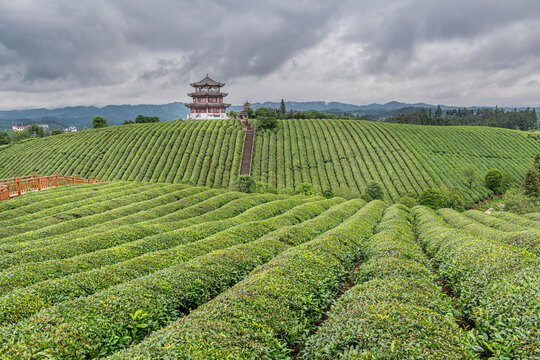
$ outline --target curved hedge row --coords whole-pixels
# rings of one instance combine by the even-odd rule
[[[355,286],[349,290],[335,303],[327,314],[328,318],[313,336],[308,339],[301,358],[308,359],[346,359],[359,358],[372,359],[395,358],[434,359],[463,359],[469,357],[466,347],[466,335],[458,326],[452,314],[456,313],[452,303],[435,282],[433,276],[426,266],[428,260],[415,240],[409,210],[399,205],[394,205],[386,210],[382,219],[376,230],[376,234],[363,244],[362,251],[366,260],[358,269],[354,277]]]
[[[540,216],[536,216],[539,219],[535,220],[535,213],[533,213],[522,216],[515,214],[507,212],[495,212],[490,215],[501,220],[507,221],[510,223],[522,226],[527,228],[540,229]]]
[[[368,204],[335,228],[324,233],[313,240],[297,246],[284,252],[252,273],[245,279],[187,316],[151,336],[141,344],[115,355],[114,359],[186,358],[225,359],[244,359],[285,358],[290,351],[287,347],[299,342],[307,330],[314,326],[337,291],[341,281],[357,259],[359,246],[372,232],[386,205],[378,200]]]
[[[180,243],[177,239],[174,243],[170,238],[168,242],[156,241],[150,237],[112,249],[108,253],[117,252],[132,254],[140,248],[147,254],[108,266],[103,266],[90,271],[86,266],[84,272],[38,283],[32,286],[14,291],[0,298],[0,323],[5,324],[17,321],[55,303],[82,296],[86,296],[115,284],[127,281],[171,265],[176,261],[167,251],[151,252],[171,248]],[[300,224],[274,231],[272,237],[281,234],[281,241],[288,243],[287,238],[301,238],[317,232],[332,224],[341,222],[349,213],[358,207],[358,200],[343,205],[335,206],[321,215]],[[95,266],[100,263],[99,258],[106,254],[101,251],[66,260],[64,262],[79,260],[86,257],[88,262]],[[257,212],[251,211],[250,217],[243,216],[243,221],[257,220]],[[150,261],[160,254],[166,261]],[[242,201],[247,202],[253,199],[242,199]],[[325,202],[316,206],[325,206]]]
[[[7,226],[23,223],[33,219],[42,217],[53,208],[56,214],[79,206],[76,201],[89,199],[96,196],[99,190],[112,189],[114,188],[120,191],[124,187],[128,185],[127,183],[100,183],[101,187],[97,188],[84,186],[87,184],[67,185],[51,189],[47,189],[47,197],[40,196],[40,192],[31,192],[25,193],[25,196],[21,196],[10,199],[11,201],[0,202],[0,225]]]
[[[481,211],[477,210],[470,210],[463,212],[463,214],[473,220],[489,227],[507,232],[528,231],[535,230],[535,226],[531,226],[533,222],[529,221],[529,224],[526,225],[517,221],[508,221],[500,217],[493,215],[487,214]],[[527,220],[516,215],[517,218],[521,218],[525,221]]]
[[[532,213],[526,214],[523,216],[526,217],[528,219],[535,221],[540,221],[540,212],[536,213]]]
[[[476,221],[453,209],[440,209],[437,213],[442,216],[443,219],[452,226],[465,230],[475,235],[503,242],[520,247],[537,254],[540,254],[540,231],[535,229],[522,231],[507,231],[499,230]],[[504,221],[499,221],[500,227],[504,226]]]
[[[40,235],[35,235],[34,238],[39,238],[40,236],[55,235],[54,231],[50,232],[51,229],[55,229],[62,226],[62,223],[76,220],[81,221],[85,221],[85,217],[93,215],[98,215],[106,211],[111,210],[117,207],[116,199],[127,205],[136,202],[142,192],[147,191],[153,194],[162,190],[159,189],[167,184],[161,184],[157,187],[147,184],[142,184],[138,183],[129,185],[120,189],[116,188],[112,188],[104,189],[95,196],[85,200],[77,201],[76,207],[63,212],[59,212],[54,209],[49,209],[44,213],[40,212],[40,217],[23,223],[0,228],[0,243],[5,243],[11,241],[29,240],[23,233],[31,231],[38,231]],[[84,220],[77,220],[82,218]]]
[[[247,221],[261,220],[267,217],[278,215],[305,201],[312,201],[316,199],[303,200],[298,198],[282,200],[277,200],[265,203],[266,196],[260,196],[261,201],[246,200],[252,207],[248,210],[230,219],[224,217],[220,220],[209,221],[207,216],[199,218],[187,219],[192,225],[183,228],[181,222],[150,225],[133,225],[94,236],[90,235],[71,241],[68,246],[62,245],[39,249],[35,252],[29,253],[23,252],[22,256],[27,258],[31,255],[35,257],[33,262],[29,262],[8,269],[0,273],[0,290],[5,292],[16,288],[33,284],[37,282],[103,266],[126,260],[141,255],[146,252],[164,249],[184,243],[198,240]],[[42,261],[47,258],[54,258],[49,261]]]
[[[465,231],[451,228],[432,210],[426,207],[418,206],[413,209],[418,237],[441,275],[459,298],[463,311],[475,325],[470,337],[477,341],[474,350],[483,355],[501,358],[515,358],[532,359],[540,356],[540,318],[536,315],[540,313],[540,261],[538,257],[520,248],[472,235]]]

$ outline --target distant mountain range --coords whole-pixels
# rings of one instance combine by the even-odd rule
[[[51,123],[67,126],[90,127],[93,116],[102,116],[107,119],[109,125],[118,125],[127,120],[133,120],[139,115],[159,117],[160,121],[168,121],[185,118],[189,111],[181,101],[167,104],[157,105],[108,105],[103,107],[87,106],[66,107],[53,109],[44,109],[14,110],[0,111],[0,127],[10,127],[12,123],[31,124],[36,122]],[[288,110],[303,111],[313,110],[338,114],[347,113],[360,115],[367,114],[377,117],[390,116],[400,109],[406,108],[410,111],[421,107],[435,109],[437,105],[422,103],[411,104],[394,101],[383,104],[356,105],[337,102],[326,102],[322,101],[300,102],[288,101],[284,103]],[[257,102],[250,106],[255,109],[262,107],[279,108],[281,102]],[[456,109],[456,106],[440,105],[443,110]],[[242,109],[241,105],[231,106],[230,110],[238,111]]]

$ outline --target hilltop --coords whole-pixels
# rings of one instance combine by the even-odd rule
[[[310,182],[320,194],[327,189],[341,196],[357,196],[371,179],[382,184],[386,199],[393,202],[406,193],[420,194],[426,188],[441,186],[458,189],[468,206],[492,194],[480,181],[469,188],[461,173],[462,168],[472,164],[481,175],[491,168],[497,168],[509,174],[518,182],[522,181],[536,154],[540,152],[540,139],[532,133],[496,128],[418,126],[355,120],[279,120],[277,130],[257,131],[251,173],[255,179],[275,187],[278,193],[293,193],[300,184]],[[42,138],[9,145],[0,150],[0,178],[29,174],[35,171],[42,174],[58,173],[98,179],[167,182],[172,183],[187,182],[202,186],[229,187],[238,176],[244,138],[244,133],[236,120],[215,120],[211,121],[178,121],[110,127]]]

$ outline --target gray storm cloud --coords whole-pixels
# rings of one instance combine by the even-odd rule
[[[4,108],[121,103],[184,101],[187,82],[209,74],[234,86],[231,101],[239,102],[246,98],[263,101],[286,97],[292,100],[333,100],[360,103],[389,100],[424,101],[462,105],[480,104],[523,105],[538,105],[540,94],[540,41],[540,2],[536,0],[504,1],[500,0],[446,1],[435,0],[385,1],[307,1],[195,1],[159,0],[80,1],[60,0],[38,1],[0,1],[0,107]]]

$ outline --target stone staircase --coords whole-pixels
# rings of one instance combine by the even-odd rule
[[[251,169],[253,153],[255,136],[257,128],[254,126],[252,124],[247,117],[242,116],[238,119],[242,125],[242,129],[245,133],[244,145],[243,148],[241,164],[239,175],[251,175]]]

